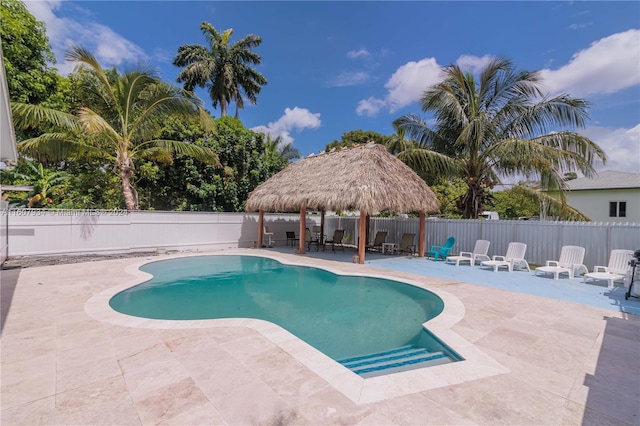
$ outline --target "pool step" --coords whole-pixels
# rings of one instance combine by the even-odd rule
[[[441,352],[430,352],[423,348],[411,345],[407,345],[393,350],[386,351],[355,357],[339,360],[338,362],[358,374],[364,377],[368,377],[395,372],[402,371],[418,367],[447,363],[451,361],[445,353]]]

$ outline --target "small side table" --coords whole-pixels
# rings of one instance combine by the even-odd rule
[[[381,249],[381,253],[384,254],[393,254],[395,249],[396,245],[395,243],[382,243]]]

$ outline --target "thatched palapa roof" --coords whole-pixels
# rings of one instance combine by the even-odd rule
[[[434,212],[439,210],[439,205],[435,194],[423,180],[410,168],[380,145],[368,144],[332,152],[309,156],[291,164],[259,186],[249,195],[246,205],[246,211],[296,212],[302,209],[325,211],[332,210],[357,210],[365,214],[374,214],[386,210],[397,212]]]

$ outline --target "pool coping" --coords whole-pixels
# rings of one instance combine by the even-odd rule
[[[297,255],[251,249],[230,249],[225,251],[185,253],[142,259],[127,266],[124,272],[133,276],[130,280],[96,294],[85,303],[84,310],[91,318],[114,325],[144,329],[191,329],[225,327],[241,327],[255,330],[330,384],[334,388],[356,403],[365,404],[436,388],[448,386],[510,372],[510,370],[453,331],[452,327],[464,318],[465,310],[463,303],[450,292],[428,286],[429,276],[419,281],[364,265],[316,259]],[[283,264],[319,268],[340,275],[356,275],[394,280],[425,289],[439,296],[444,301],[444,309],[439,315],[422,324],[464,359],[461,361],[409,370],[376,377],[362,378],[326,355],[276,324],[263,320],[244,318],[183,321],[145,319],[120,313],[109,307],[109,300],[117,293],[148,280],[153,276],[140,270],[141,266],[149,263],[184,257],[203,256],[222,256],[227,255],[244,255],[270,258]],[[448,281],[433,277],[432,281]]]

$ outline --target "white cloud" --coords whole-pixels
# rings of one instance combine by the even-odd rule
[[[386,108],[392,113],[418,100],[426,89],[439,81],[441,77],[441,68],[434,58],[425,58],[417,62],[411,61],[399,67],[384,85],[388,92],[384,99],[380,99],[372,97],[365,100],[360,101],[356,110],[359,115],[366,115],[373,116],[382,109]]]
[[[607,164],[598,171],[611,170],[633,173],[637,173],[640,169],[640,155],[639,151],[640,141],[640,123],[634,127],[630,129],[622,128],[612,128],[593,126],[587,127],[579,132],[583,135],[589,138],[603,149],[607,155],[608,159]]]
[[[441,68],[434,58],[426,58],[416,62],[412,61],[400,66],[385,85],[389,92],[386,99],[391,113],[418,100],[426,89],[441,80]]]
[[[269,123],[265,126],[256,126],[250,130],[268,135],[274,138],[280,136],[282,140],[282,145],[293,143],[294,139],[289,132],[294,131],[301,131],[308,128],[313,129],[317,128],[321,126],[320,113],[311,113],[307,108],[301,108],[297,107],[292,108],[285,108],[284,114],[278,120]]]
[[[552,94],[567,93],[574,97],[584,97],[591,95],[614,93],[627,88],[640,84],[640,30],[634,29],[606,37],[593,43],[586,49],[580,51],[574,55],[569,63],[557,70],[545,69],[541,71],[544,87]]]
[[[573,24],[568,27],[572,30],[575,30],[583,28],[585,28],[592,25],[592,24],[590,21],[589,23],[577,24]]]
[[[65,31],[64,19],[57,18],[53,10],[59,9],[62,3],[62,0],[50,0],[48,1],[25,1],[24,4],[27,9],[37,20],[45,23],[47,35],[50,39],[59,39]]]
[[[128,40],[122,37],[109,28],[99,24],[90,24],[81,34],[83,42],[87,42],[91,45],[95,45],[95,55],[101,62],[105,62],[110,65],[118,65],[127,62],[135,62],[141,59],[145,59],[146,55],[141,48]]]
[[[370,57],[370,53],[365,49],[360,49],[356,51],[351,51],[347,52],[347,57],[353,59],[366,57]]]
[[[152,55],[154,59],[155,60],[159,62],[167,63],[171,64],[173,59],[174,54],[170,51],[167,49],[159,48],[155,48]]]
[[[64,53],[72,45],[77,44],[89,49],[103,66],[107,67],[122,64],[128,62],[134,63],[148,58],[140,47],[116,33],[110,28],[95,22],[81,22],[66,18],[59,18],[55,12],[62,6],[63,2],[59,0],[51,1],[28,1],[24,4],[37,20],[44,22],[51,45],[58,61],[57,67],[60,73],[65,75],[72,71],[76,64],[64,62]]]
[[[574,54],[569,63],[557,70],[545,69],[540,71],[543,89],[552,95],[567,93],[574,97],[586,97],[590,95],[611,94],[640,84],[640,30],[633,29],[606,37],[592,43],[589,47]],[[426,58],[416,62],[409,62],[398,68],[384,86],[388,91],[383,99],[371,97],[359,102],[356,111],[359,115],[373,116],[386,107],[391,113],[418,100],[426,88],[439,81],[441,68],[433,58]],[[461,55],[456,62],[463,70],[474,73],[483,68],[493,58],[488,55],[480,57],[468,55]]]
[[[329,87],[339,87],[352,86],[364,83],[370,78],[369,74],[365,72],[342,72],[329,83]]]
[[[477,74],[487,66],[495,57],[489,55],[485,55],[481,57],[470,55],[461,55],[455,63],[465,72],[473,74]]]
[[[385,107],[385,101],[372,97],[368,98],[368,99],[360,101],[356,109],[356,113],[359,115],[375,116],[381,109]]]

